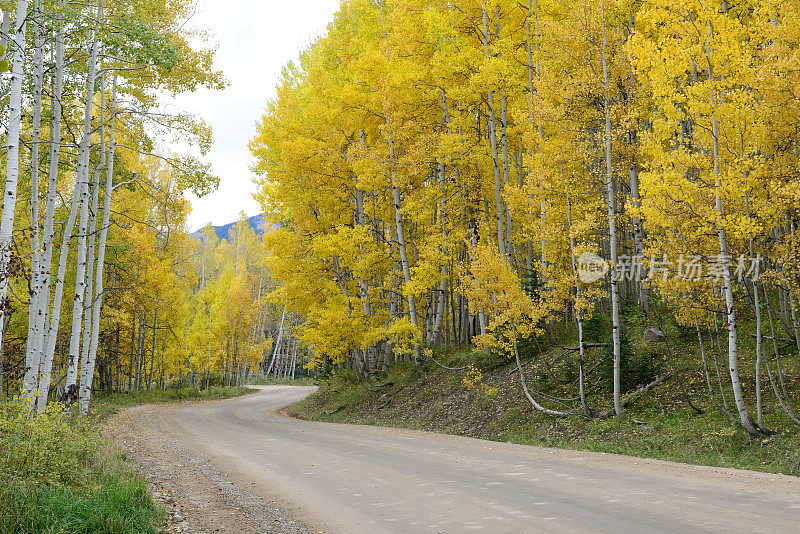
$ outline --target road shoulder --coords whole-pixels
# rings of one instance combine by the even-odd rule
[[[103,433],[117,444],[125,456],[147,479],[154,499],[165,507],[169,519],[162,531],[173,533],[201,533],[205,532],[242,533],[306,534],[312,531],[276,501],[266,499],[234,483],[212,464],[171,439],[158,425],[167,424],[162,416],[171,406],[146,405],[129,409],[110,417],[104,424]]]

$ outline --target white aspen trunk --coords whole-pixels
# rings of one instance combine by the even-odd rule
[[[520,381],[525,395],[528,400],[534,408],[548,415],[563,417],[573,415],[573,414],[566,412],[548,409],[539,404],[531,395],[527,386],[523,370],[520,363],[516,331],[515,327],[513,327],[513,332],[512,343],[518,372],[520,377]]]
[[[25,0],[17,0],[16,13],[14,24],[14,36],[10,46],[14,49],[10,75],[10,88],[7,121],[8,132],[6,146],[6,179],[2,213],[0,220],[0,302],[5,301],[10,281],[8,270],[11,256],[14,223],[17,198],[17,187],[19,176],[19,161],[20,133],[22,122],[22,88],[26,41],[26,26],[29,2]],[[0,346],[2,343],[7,319],[5,310],[0,309]]]
[[[401,202],[401,193],[395,179],[395,157],[394,148],[391,131],[389,127],[389,119],[386,120],[387,128],[386,135],[388,143],[390,160],[390,179],[395,210],[395,222],[402,268],[406,285],[410,284],[410,270],[405,241],[405,233],[403,225],[402,216],[400,212]],[[407,298],[409,306],[409,316],[412,323],[415,328],[419,328],[416,310],[415,300],[413,295],[409,294]],[[382,2],[380,6],[381,12],[382,24],[384,31],[384,39],[388,41],[388,31],[386,26]],[[415,344],[414,349],[414,355],[415,363],[418,367],[420,359],[420,349],[419,344]],[[387,65],[390,64],[388,50],[385,57]]]
[[[584,411],[587,415],[591,413],[588,407],[585,394],[584,366],[585,358],[585,351],[583,329],[583,317],[581,312],[578,307],[581,297],[581,289],[580,282],[577,277],[577,268],[575,254],[575,241],[572,223],[571,202],[568,190],[565,186],[567,205],[567,218],[569,234],[570,257],[574,283],[575,283],[576,293],[575,301],[576,305],[575,315],[578,331],[579,353],[579,392],[581,404]],[[560,169],[563,183],[564,179],[563,163],[560,163]]]
[[[641,207],[641,200],[638,183],[639,167],[636,158],[636,153],[634,149],[629,168],[629,182],[632,207],[636,210]],[[634,252],[636,256],[642,256],[644,249],[644,232],[642,222],[637,213],[631,217],[634,246]],[[637,289],[638,298],[640,309],[645,315],[649,313],[648,295],[644,283],[640,280],[635,281]],[[638,133],[635,124],[629,131],[629,138],[631,145],[638,144]],[[633,68],[631,66],[630,75],[630,92],[634,91],[638,84]],[[631,12],[629,20],[629,29],[631,36],[635,30],[635,21],[634,12]]]
[[[751,282],[754,300],[753,301],[756,320],[756,358],[755,369],[756,391],[756,418],[758,426],[764,428],[763,420],[761,367],[763,354],[763,333],[761,309],[760,308],[759,289],[757,279],[753,279]],[[750,257],[754,258],[753,236],[751,231],[749,234],[749,249]],[[746,191],[744,197],[747,218],[750,218],[749,201],[749,196]]]
[[[540,260],[542,267],[542,279],[541,281],[544,286],[547,282],[547,272],[548,262],[546,253],[547,249],[546,222],[546,203],[543,197],[540,201],[540,216],[541,238],[541,253]]]
[[[781,387],[783,391],[783,397],[779,390],[775,380],[772,374],[768,358],[764,361],[768,376],[774,392],[775,396],[784,412],[795,424],[800,425],[800,419],[798,419],[791,405],[791,401],[785,386],[781,370],[780,359],[780,353],[778,348],[771,306],[768,295],[764,286],[764,295],[767,306],[768,316],[770,324],[771,337],[778,375]]]
[[[800,354],[800,329],[798,328],[796,307],[791,287],[788,287],[788,296],[790,307],[791,313],[792,329],[794,334],[795,342],[797,349]]]
[[[393,144],[391,134],[387,132],[391,167],[390,176],[393,198],[395,217],[395,224],[398,241],[398,246],[401,264],[401,268],[403,272],[404,280],[406,286],[410,285],[410,267],[407,252],[404,227],[401,210],[401,192],[396,183],[394,166],[395,162],[395,157]],[[414,295],[410,294],[407,297],[410,320],[413,326],[419,328],[418,320]],[[420,358],[420,349],[418,344],[415,344],[414,349],[415,364],[418,365]]]
[[[735,402],[742,426],[751,435],[760,435],[760,430],[754,422],[750,414],[743,395],[738,369],[737,317],[736,316],[726,233],[724,226],[719,223],[718,232],[720,251],[720,260],[723,276],[723,289],[725,297],[728,334],[729,371],[732,383],[732,388]],[[710,84],[710,102],[712,110],[713,159],[715,179],[715,207],[720,221],[724,220],[724,214],[720,190],[721,186],[719,159],[719,148],[718,125],[716,113],[716,99],[713,78],[713,69],[710,52],[712,28],[709,20],[708,25],[709,37],[705,52],[708,64],[708,77]]]
[[[60,252],[59,266],[55,282],[54,295],[46,346],[45,361],[52,361],[54,357],[57,338],[58,334],[65,281],[67,263],[69,252],[69,245],[74,228],[80,201],[81,184],[76,180],[73,195],[71,210],[66,224],[64,230]]]
[[[100,136],[101,162],[99,167],[95,170],[92,188],[92,200],[87,233],[88,244],[85,298],[89,303],[84,312],[84,322],[83,339],[80,362],[80,376],[78,392],[79,408],[82,414],[87,412],[90,393],[86,393],[84,385],[88,380],[88,372],[94,372],[94,367],[90,370],[88,365],[93,315],[89,310],[93,308],[91,299],[93,287],[93,280],[95,265],[95,244],[96,222],[99,205],[99,177],[106,163],[105,149],[104,116],[104,99],[105,83],[104,76],[101,76],[101,95]]]
[[[494,108],[494,98],[493,91],[489,90],[487,94],[488,120],[489,139],[491,144],[494,174],[494,184],[498,245],[498,249],[501,255],[505,257],[506,253],[504,229],[504,212],[502,198],[502,183],[500,173],[500,166],[497,143],[496,132],[496,120]],[[483,16],[483,26],[484,48],[486,57],[490,58],[492,54],[489,47],[488,16],[485,7],[482,8]]]
[[[91,395],[99,337],[100,323],[100,315],[104,290],[103,273],[108,231],[110,220],[111,201],[113,192],[113,182],[115,143],[114,129],[116,118],[117,95],[116,90],[116,80],[114,80],[113,87],[111,110],[112,116],[109,137],[108,157],[106,167],[106,181],[102,224],[99,237],[95,287],[95,297],[92,308],[92,326],[88,357],[86,361],[86,373],[82,374],[81,385],[82,394],[80,407],[81,413],[87,413]]]
[[[395,183],[394,176],[394,172],[392,169],[392,187],[393,199],[395,210],[395,222],[398,241],[398,247],[405,285],[410,285],[410,269],[406,246],[405,233],[401,211],[401,193],[399,188]],[[407,299],[409,310],[409,316],[412,324],[418,328],[418,322],[415,299],[413,294],[408,294]],[[419,364],[419,358],[420,354],[419,345],[415,344],[414,352],[415,356],[415,363]],[[393,161],[393,148],[389,149]]]
[[[41,296],[42,320],[42,329],[40,333],[42,349],[37,410],[42,412],[47,404],[54,354],[54,346],[50,350],[49,341],[49,314],[53,245],[55,238],[55,208],[57,197],[58,172],[61,143],[61,119],[62,111],[61,100],[63,88],[64,40],[62,31],[59,25],[55,47],[55,69],[51,102],[52,119],[48,176],[48,189],[44,221],[44,238],[42,244],[42,292]],[[74,220],[74,215],[71,223],[64,231],[67,237],[71,233]],[[53,313],[59,316],[60,301],[59,297],[58,306]],[[61,278],[63,282],[63,272]]]
[[[446,314],[447,286],[448,282],[447,269],[446,265],[442,264],[439,269],[441,278],[440,287],[435,315],[432,328],[432,335],[431,339],[434,344],[439,344],[441,339],[441,333],[444,315]],[[448,236],[447,220],[446,215],[447,211],[446,196],[446,167],[444,163],[438,163],[439,183],[441,188],[440,217],[444,235]],[[449,113],[446,94],[444,89],[441,89],[441,103],[443,111],[443,116],[441,124],[443,134],[448,131],[449,117]]]
[[[297,361],[298,349],[298,345],[296,339],[295,342],[295,346],[292,359],[291,371],[291,375],[290,377],[291,379],[295,379],[295,373]]]
[[[508,153],[507,124],[507,97],[504,92],[501,92],[501,140],[503,167],[503,185],[508,187],[510,178],[510,171]],[[505,244],[507,256],[510,263],[513,268],[513,219],[508,205],[504,201],[504,211],[506,218],[506,237]]]
[[[158,305],[158,300],[154,304],[154,321],[153,328],[152,345],[152,349],[149,373],[148,375],[147,388],[148,393],[151,391],[153,376],[154,363],[156,358],[157,325]]]
[[[540,120],[535,117],[534,96],[536,96],[536,106],[540,105],[539,98],[539,53],[540,49],[539,30],[539,10],[538,1],[532,3],[528,0],[526,23],[526,48],[528,65],[529,117],[531,127],[537,130],[540,145],[544,140],[544,131]],[[541,197],[540,204],[541,250],[542,277],[541,282],[543,286],[547,284],[547,265],[546,218],[546,211],[545,200]],[[535,49],[537,54],[536,61],[534,66],[531,48],[530,19],[532,15],[534,17],[536,34]],[[528,269],[532,269],[532,244],[528,240]],[[548,333],[552,337],[551,330],[547,321]],[[534,74],[537,82],[534,88]]]
[[[33,107],[31,137],[31,207],[30,216],[31,238],[31,285],[29,306],[28,329],[25,359],[26,371],[23,380],[23,388],[26,392],[25,399],[31,407],[35,402],[40,378],[41,355],[42,351],[41,333],[43,326],[42,276],[40,264],[39,216],[39,150],[41,126],[43,73],[43,34],[38,0],[34,4],[34,39],[35,43],[33,81]]]
[[[364,191],[360,189],[356,186],[355,194],[356,200],[356,221],[359,226],[364,227],[366,223],[364,204]],[[362,279],[359,282],[359,292],[362,303],[362,309],[364,316],[368,319],[372,314],[368,292],[369,287],[366,280]],[[365,138],[363,129],[359,129],[359,137],[360,147],[364,150]],[[367,350],[369,355],[375,355],[375,347],[368,347]],[[370,361],[370,372],[374,372],[374,356]],[[291,374],[294,375],[294,370]]]
[[[603,51],[602,58],[604,81],[605,146],[606,181],[611,269],[610,277],[611,293],[613,349],[614,361],[613,365],[614,407],[615,414],[620,420],[624,419],[624,415],[621,402],[621,379],[620,374],[621,360],[619,298],[618,291],[618,282],[616,278],[615,270],[617,263],[617,242],[615,212],[615,196],[611,154],[611,127],[609,81],[607,63],[607,31],[605,25],[605,4],[603,1]]]
[[[632,207],[637,211],[641,205],[641,200],[638,183],[638,167],[636,163],[632,162],[629,168],[629,182],[631,193]],[[634,243],[634,252],[636,256],[642,256],[644,249],[644,238],[643,234],[642,223],[638,216],[634,215],[632,220]],[[647,298],[647,294],[644,285],[641,281],[636,281],[638,292],[638,297],[640,308],[646,315],[649,311],[649,304]]]
[[[90,162],[92,112],[99,42],[96,36],[93,36],[87,77],[83,132],[79,153],[79,161],[75,179],[81,184],[80,199],[80,216],[76,265],[76,273],[71,332],[69,348],[67,374],[65,381],[65,401],[72,402],[77,396],[77,384],[81,337],[81,325],[83,316],[86,285],[87,251],[87,238],[89,211],[90,188],[88,167]],[[98,0],[97,7],[97,21],[102,20],[102,0]]]
[[[762,398],[761,387],[762,383],[761,378],[761,369],[763,349],[763,340],[762,319],[759,298],[759,291],[757,283],[753,281],[754,299],[754,305],[756,316],[756,360],[755,371],[756,387],[757,423],[759,427],[763,428],[763,419]]]
[[[276,341],[275,342],[272,360],[268,368],[267,367],[266,375],[268,375],[272,370],[280,351],[280,344],[282,339],[283,333],[286,314],[287,307],[285,304],[283,311]]]
[[[85,174],[83,168],[88,166],[90,145],[88,141],[82,140],[80,144],[78,170],[76,174],[76,183],[79,187],[78,208],[80,215],[77,235],[78,239],[76,263],[76,275],[73,296],[73,305],[71,329],[63,401],[70,405],[77,398],[77,384],[80,356],[81,329],[83,316],[86,284],[86,270],[87,236],[90,192],[88,168]]]

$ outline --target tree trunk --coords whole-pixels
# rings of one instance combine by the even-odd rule
[[[150,363],[150,367],[148,375],[147,390],[148,393],[151,392],[152,383],[154,366],[154,362],[156,358],[157,323],[158,309],[157,304],[154,308],[153,325],[152,346],[152,350]]]
[[[725,228],[721,222],[717,227],[720,249],[720,260],[723,276],[723,289],[725,297],[728,334],[728,361],[733,393],[735,402],[742,426],[751,435],[757,435],[761,432],[752,419],[744,398],[738,371],[737,320],[735,309],[728,248]],[[712,107],[712,125],[714,173],[716,178],[715,191],[715,207],[720,221],[724,221],[724,216],[721,192],[721,182],[719,160],[719,148],[718,125],[716,113],[716,100],[713,76],[713,68],[710,55],[710,44],[712,32],[710,21],[708,22],[709,40],[705,53],[708,63],[708,77],[710,84],[710,103]]]
[[[114,128],[116,120],[116,114],[117,96],[115,79],[113,87],[111,110],[112,115],[109,136],[108,158],[106,168],[106,178],[103,217],[99,240],[95,282],[95,296],[92,307],[92,329],[89,344],[89,354],[86,362],[88,367],[85,380],[82,375],[82,389],[85,393],[85,408],[88,409],[92,388],[92,384],[99,337],[100,323],[100,316],[104,291],[103,274],[108,230],[110,221],[111,202],[113,191],[114,158],[115,150],[115,135]],[[83,404],[80,409],[85,413]],[[119,327],[117,327],[117,343],[118,341],[118,333]]]
[[[488,118],[489,142],[490,140],[493,162],[495,191],[495,201],[497,228],[498,249],[501,255],[505,257],[506,253],[504,230],[504,213],[502,197],[502,186],[496,134],[496,119],[494,107],[494,92],[490,89],[487,94]],[[483,12],[483,27],[484,47],[486,58],[493,57],[489,47],[490,39],[488,29],[488,15],[484,7]]]
[[[87,251],[87,237],[90,192],[89,171],[91,144],[91,134],[92,112],[99,42],[95,34],[92,40],[86,87],[83,133],[80,144],[78,166],[76,174],[76,181],[81,184],[80,199],[80,216],[76,265],[76,272],[71,333],[69,349],[67,377],[65,381],[65,401],[71,404],[77,397],[77,383],[81,336],[81,324],[83,316],[86,285]],[[97,21],[102,20],[102,0],[98,0],[97,7]]]
[[[134,368],[136,356],[136,317],[135,313],[131,313],[131,342],[130,346],[131,350],[130,355],[128,379],[128,390],[130,393],[133,389],[134,379]]]
[[[51,101],[52,120],[48,174],[48,189],[44,221],[44,238],[42,244],[43,258],[41,262],[42,278],[42,293],[40,297],[40,307],[42,311],[41,326],[41,355],[42,363],[40,368],[39,395],[37,407],[38,411],[43,411],[47,403],[50,384],[56,337],[58,328],[58,320],[55,319],[56,328],[54,334],[51,330],[50,322],[54,320],[53,316],[60,316],[61,294],[58,290],[52,314],[50,312],[50,291],[52,280],[52,265],[53,245],[55,241],[55,209],[57,197],[58,173],[61,143],[61,131],[64,58],[64,40],[63,31],[58,20],[59,28],[56,36],[55,51],[55,68]],[[68,250],[68,238],[74,225],[75,215],[71,214],[71,221],[64,230]],[[61,287],[63,287],[64,271],[60,270]],[[66,268],[66,256],[63,257],[64,269]],[[50,345],[51,334],[53,338],[53,346]]]
[[[28,14],[28,0],[17,0],[16,13],[14,24],[14,36],[10,46],[14,49],[10,75],[10,88],[7,120],[6,167],[6,179],[2,213],[0,220],[0,302],[5,302],[10,282],[10,274],[8,270],[10,265],[17,198],[17,187],[19,176],[19,161],[20,133],[23,115],[22,106],[23,100],[22,89],[26,41],[26,25]],[[0,309],[0,345],[2,342],[8,317],[5,309]]]
[[[612,319],[613,353],[614,360],[613,364],[614,408],[616,415],[620,420],[625,419],[621,402],[621,381],[620,372],[621,363],[620,324],[618,283],[615,271],[617,263],[617,242],[615,214],[615,192],[612,165],[611,130],[610,97],[609,80],[607,62],[607,45],[608,41],[605,16],[605,5],[603,2],[603,48],[602,59],[604,82],[605,145],[606,187],[609,233],[609,239],[611,266],[610,278]]]
[[[31,243],[31,276],[28,327],[25,360],[26,371],[23,381],[23,388],[26,392],[25,397],[31,407],[37,402],[34,394],[39,388],[43,327],[42,274],[40,264],[41,257],[39,227],[39,150],[41,127],[43,72],[43,35],[39,5],[39,0],[34,3],[34,42],[33,107],[31,137],[31,203],[30,219]]]
[[[410,269],[406,246],[405,233],[401,210],[401,192],[394,179],[394,170],[392,167],[391,176],[391,183],[395,212],[395,221],[398,240],[398,245],[402,269],[406,286],[410,285]],[[417,316],[415,298],[410,292],[407,296],[407,300],[409,307],[409,314],[411,322],[414,327],[418,328],[418,320]],[[415,364],[419,366],[420,354],[419,344],[415,342],[414,349],[414,354]],[[394,152],[392,142],[390,137],[389,142],[390,158],[394,166]]]
[[[106,165],[105,138],[105,75],[101,75],[100,89],[101,93],[100,120],[100,129],[99,127],[101,158],[100,165],[95,169],[92,190],[92,197],[91,208],[87,230],[88,247],[87,256],[86,295],[89,305],[84,312],[84,327],[81,359],[80,380],[78,389],[79,411],[84,414],[88,412],[89,400],[91,393],[91,385],[94,373],[94,361],[89,364],[94,319],[92,311],[93,305],[92,293],[94,285],[96,229],[97,215],[99,208],[99,196],[100,176]]]
[[[584,373],[585,352],[583,330],[583,315],[579,308],[581,296],[581,289],[580,282],[577,277],[577,270],[575,254],[575,240],[573,232],[571,205],[569,190],[565,187],[567,206],[567,218],[569,233],[569,241],[572,273],[576,291],[575,303],[576,307],[575,311],[575,315],[578,331],[579,355],[579,394],[582,408],[587,415],[591,413],[588,407],[585,394]],[[563,163],[560,163],[560,167],[562,179],[564,181]]]

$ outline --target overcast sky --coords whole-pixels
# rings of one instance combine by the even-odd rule
[[[255,123],[261,116],[269,99],[273,98],[282,66],[293,60],[317,37],[323,34],[339,6],[339,0],[198,0],[197,12],[188,25],[209,30],[213,34],[211,44],[218,45],[216,63],[224,72],[231,85],[223,92],[202,91],[180,96],[176,103],[182,110],[202,116],[214,129],[214,146],[208,157],[221,181],[218,191],[201,199],[190,196],[193,210],[189,218],[189,229],[193,231],[210,222],[217,225],[235,221],[242,210],[250,217],[260,212],[260,206],[253,199],[250,167],[252,160],[247,144],[255,136]]]

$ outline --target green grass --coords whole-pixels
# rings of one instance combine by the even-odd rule
[[[93,402],[90,417],[71,417],[58,405],[50,406],[45,414],[31,415],[24,404],[18,401],[0,401],[0,534],[57,533],[95,533],[99,534],[156,533],[165,519],[165,511],[151,499],[145,481],[128,465],[115,448],[103,439],[98,429],[98,422],[119,411],[139,404],[231,398],[251,392],[249,388],[216,386],[205,390],[187,388],[100,395]]]
[[[91,412],[97,419],[101,420],[122,410],[135,406],[144,404],[163,403],[187,401],[219,400],[243,395],[256,391],[251,388],[236,386],[211,386],[208,390],[192,388],[168,388],[164,390],[112,393],[100,394],[95,398],[91,407]]]
[[[96,484],[90,487],[41,486],[28,483],[13,484],[0,489],[0,533],[6,534],[39,533],[62,533],[66,534],[89,533],[107,534],[126,533],[154,533],[159,531],[153,526],[164,522],[164,511],[150,499],[145,483],[127,467],[121,459],[117,458],[111,460],[104,473],[95,480]]]
[[[59,406],[53,405],[45,414],[31,415],[23,403],[14,400],[0,402],[0,534],[13,533],[157,533],[156,525],[163,523],[165,517],[164,510],[150,499],[145,482],[126,464],[113,447],[106,443],[90,420],[83,418],[71,420]]]

